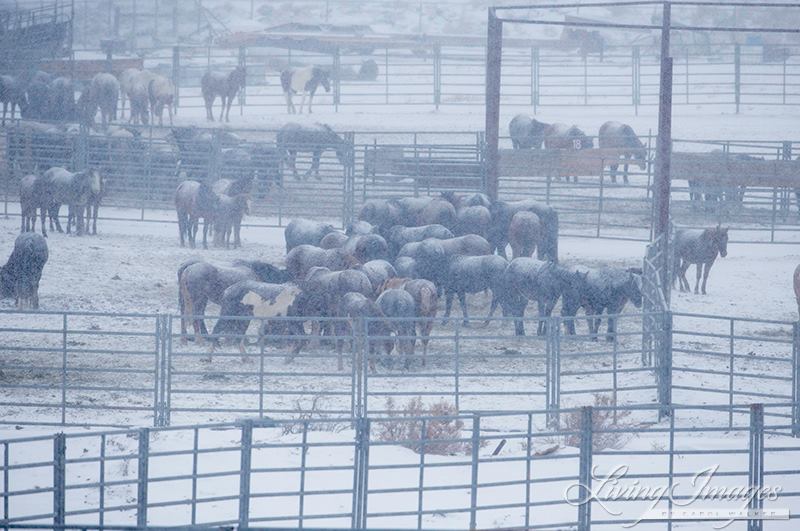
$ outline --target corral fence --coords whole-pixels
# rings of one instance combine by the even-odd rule
[[[387,106],[445,107],[482,106],[485,102],[485,46],[476,46],[420,42],[405,48],[381,46],[371,41],[360,42],[356,39],[350,44],[330,45],[331,52],[313,52],[289,48],[246,46],[231,48],[186,45],[138,49],[135,55],[116,55],[116,59],[143,58],[143,67],[172,79],[179,109],[203,109],[199,80],[208,69],[224,71],[241,64],[247,68],[246,88],[235,101],[242,115],[264,108],[287,109],[280,82],[281,70],[319,64],[332,72],[331,92],[317,91],[314,105],[329,109]],[[660,62],[655,46],[609,46],[601,53],[581,55],[577,50],[532,46],[504,45],[501,105],[531,108],[535,113],[543,109],[575,106],[628,108],[638,113],[640,108],[652,108],[658,104]],[[800,56],[795,45],[776,50],[771,46],[721,45],[711,47],[686,45],[674,57],[673,105],[727,107],[737,112],[760,106],[792,106],[800,104]],[[76,62],[96,60],[107,56],[98,50],[75,50]]]
[[[471,529],[502,527],[533,529],[599,529],[633,524],[642,515],[646,529],[671,529],[665,515],[694,503],[761,514],[784,513],[787,519],[736,521],[729,528],[738,530],[789,529],[796,526],[798,495],[799,470],[791,465],[799,449],[790,424],[770,414],[774,408],[792,408],[798,404],[668,407],[668,420],[654,425],[636,422],[659,407],[590,407],[557,411],[566,422],[557,430],[536,423],[539,412],[380,416],[354,418],[275,420],[246,419],[237,423],[65,433],[48,436],[10,438],[0,441],[4,524],[131,526],[142,528],[148,525],[259,526],[366,529],[371,528],[420,529],[447,527]],[[711,488],[736,487],[774,491],[776,495],[697,502],[697,491],[680,484],[697,474]],[[657,499],[601,494],[607,477],[617,477],[622,485],[670,488],[669,494]],[[728,415],[735,417],[734,426],[727,426]],[[696,513],[689,521],[702,522]]]
[[[216,346],[187,341],[178,328],[179,318],[167,315],[67,313],[33,313],[5,311],[0,312],[0,331],[4,334],[0,404],[4,409],[3,423],[28,423],[32,417],[46,424],[163,425],[202,421],[222,422],[241,417],[274,418],[314,418],[390,414],[418,399],[421,407],[446,407],[461,412],[516,410],[520,408],[552,412],[543,422],[555,425],[554,410],[591,404],[600,399],[614,405],[648,404],[727,405],[748,401],[787,403],[800,397],[799,333],[797,323],[668,312],[616,315],[616,334],[594,336],[583,331],[586,317],[525,319],[528,336],[514,336],[512,322],[504,318],[468,327],[454,319],[434,327],[424,356],[421,337],[403,331],[402,321],[388,320],[392,335],[365,322],[328,319],[322,323],[339,332],[335,339],[310,340],[299,355],[293,355],[296,337],[280,328],[293,320],[279,319],[258,334],[215,333]],[[416,355],[385,354],[386,342],[403,347],[416,339]],[[800,427],[800,409],[780,411],[781,418]],[[567,335],[565,323],[574,319],[578,334]],[[542,336],[535,333],[541,322]]]
[[[14,213],[20,178],[26,173],[57,165],[73,169],[89,166],[100,168],[109,180],[104,204],[117,210],[100,209],[103,217],[136,220],[172,220],[173,215],[158,211],[173,209],[175,187],[184,177],[208,181],[254,175],[252,212],[263,219],[257,223],[280,227],[296,216],[325,220],[345,227],[367,200],[438,194],[445,191],[467,193],[487,190],[483,134],[479,132],[344,132],[339,135],[347,153],[340,160],[332,149],[322,152],[317,171],[312,171],[312,152],[298,152],[295,174],[283,151],[276,146],[276,131],[257,129],[195,129],[201,140],[179,149],[170,129],[157,127],[114,129],[108,135],[20,121],[4,129],[0,138],[6,169],[3,186],[4,214]],[[681,227],[729,226],[733,242],[799,242],[800,216],[795,181],[800,172],[796,141],[679,140],[674,141],[672,199],[673,222]],[[537,199],[558,209],[561,235],[651,241],[653,216],[652,163],[630,164],[625,184],[619,149],[590,149],[578,151],[501,149],[500,200]],[[651,162],[655,137],[643,136]]]

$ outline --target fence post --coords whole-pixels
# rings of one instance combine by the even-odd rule
[[[671,311],[665,311],[662,316],[663,323],[660,332],[660,339],[655,343],[659,346],[656,352],[658,399],[660,405],[659,414],[659,420],[671,414],[672,368],[673,364],[672,347],[673,316]]]
[[[539,101],[539,48],[535,47],[531,47],[531,94],[530,92],[531,99],[531,104],[535,115]]]
[[[333,100],[335,112],[338,112],[341,99],[341,52],[339,47],[337,46],[334,51],[333,60]]]
[[[741,48],[738,43],[735,47],[734,67],[735,69],[734,75],[735,91],[735,99],[736,111],[737,115],[740,111],[741,95]]]
[[[64,433],[58,433],[54,437],[53,482],[53,520],[54,526],[63,526],[65,523],[65,492],[66,480],[65,471],[66,437]],[[8,513],[4,516],[8,517]]]
[[[591,501],[590,497],[592,478],[592,458],[593,440],[592,424],[593,408],[590,406],[586,406],[581,409],[581,416],[579,460],[579,489],[582,494],[578,509],[578,531],[589,531],[591,526]]]
[[[246,77],[247,58],[246,47],[240,45],[238,55],[238,65],[245,68],[245,82],[241,89],[238,93],[238,101],[240,108],[240,115],[243,116],[244,112],[244,107],[246,104],[246,94],[247,82]]]
[[[800,401],[800,322],[793,322],[792,366],[792,434],[795,438],[800,436]]]
[[[435,44],[433,51],[433,93],[435,109],[438,110],[441,102],[441,44]]]
[[[546,422],[548,426],[556,428],[560,425],[560,416],[558,412],[560,405],[560,329],[561,323],[559,317],[551,317],[546,320],[545,325],[547,347],[546,378],[546,405],[547,417]]]
[[[754,490],[752,492],[759,492],[763,485],[764,467],[764,413],[762,404],[752,404],[750,407],[750,431],[748,487]],[[749,511],[758,511],[763,509],[763,498],[757,495],[752,497],[748,504]],[[763,520],[759,519],[748,519],[747,531],[763,531]]]
[[[253,420],[246,420],[242,423],[241,430],[241,446],[239,500],[239,528],[246,528],[249,524],[249,511],[251,470],[252,440]]]
[[[479,457],[480,435],[480,415],[473,414],[472,438],[471,445],[471,482],[470,505],[470,530],[475,530],[477,527],[477,519],[478,473]]]
[[[358,417],[356,420],[356,436],[354,452],[354,476],[353,483],[351,527],[355,529],[360,528],[366,528],[367,520],[368,482],[369,458],[370,420],[364,417]]]
[[[138,453],[137,495],[137,527],[146,527],[147,523],[148,491],[148,475],[149,453],[149,438],[150,428],[139,428]]]
[[[173,47],[172,66],[172,79],[174,91],[174,111],[176,115],[180,103],[180,47],[176,45]]]
[[[67,376],[68,354],[68,318],[67,313],[64,313],[62,319],[62,355],[61,378],[61,423],[62,425],[66,423],[66,398]]]

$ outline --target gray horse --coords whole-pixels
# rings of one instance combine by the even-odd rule
[[[509,124],[509,133],[512,143],[513,149],[540,149],[544,140],[545,132],[551,125],[539,121],[526,115],[520,114],[514,117]]]
[[[690,286],[686,277],[686,272],[691,264],[696,264],[696,283],[693,293],[697,294],[702,274],[702,294],[706,295],[706,285],[709,272],[718,256],[727,257],[728,229],[718,226],[712,229],[679,229],[675,231],[674,244],[674,250],[675,262],[673,283],[676,278],[679,282],[679,291],[690,291]]]
[[[644,171],[647,167],[647,148],[638,137],[630,125],[614,121],[608,121],[603,124],[599,130],[598,141],[600,148],[619,148],[628,150],[622,153],[622,158],[624,162],[623,171],[623,180],[625,184],[629,184],[628,174],[629,164],[629,160],[637,162],[640,170]],[[616,183],[616,176],[619,164],[610,164],[610,174],[612,182]]]
[[[219,119],[220,123],[225,117],[225,121],[229,122],[230,109],[234,98],[245,85],[246,81],[246,68],[240,65],[234,68],[230,73],[226,74],[215,72],[206,72],[201,79],[201,89],[207,113],[207,120],[214,121],[212,109],[213,103],[218,95],[221,100],[222,106]]]
[[[612,342],[616,336],[616,316],[621,313],[628,301],[632,302],[636,308],[642,307],[641,279],[634,273],[626,269],[606,267],[596,269],[582,268],[577,271],[586,274],[585,280],[582,284],[581,306],[585,309],[588,319],[591,338],[595,342],[598,336],[603,312],[607,313],[608,317],[607,340]]]
[[[294,178],[299,180],[296,164],[296,157],[298,152],[312,152],[312,164],[302,178],[307,179],[313,172],[316,179],[320,179],[319,173],[320,159],[323,152],[330,149],[334,150],[339,161],[345,166],[349,158],[349,146],[343,139],[336,134],[330,126],[322,124],[306,125],[295,123],[287,123],[277,132],[276,143],[278,150],[286,156]]]

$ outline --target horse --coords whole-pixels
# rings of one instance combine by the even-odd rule
[[[581,305],[587,314],[591,339],[596,342],[603,313],[607,313],[607,341],[614,341],[616,334],[616,315],[621,313],[628,301],[632,302],[636,308],[641,308],[642,304],[641,281],[634,272],[625,269],[609,267],[601,267],[603,268],[578,270],[578,274],[586,274],[581,284],[582,288],[581,297]]]
[[[674,240],[675,265],[673,277],[673,282],[678,279],[680,291],[689,291],[690,287],[685,275],[690,265],[695,263],[697,269],[694,293],[697,294],[701,276],[703,274],[702,294],[706,295],[706,285],[709,272],[718,255],[722,257],[727,257],[728,229],[718,226],[712,229],[682,229],[676,230]]]
[[[623,180],[625,184],[629,184],[628,173],[629,165],[628,160],[637,162],[640,170],[644,171],[647,166],[647,150],[630,125],[614,121],[607,121],[600,128],[598,138],[599,148],[620,148],[628,150],[622,153],[621,157],[624,161],[623,174]],[[613,183],[616,183],[616,176],[619,164],[610,164],[610,175]]]
[[[207,113],[207,120],[214,122],[212,107],[217,96],[220,96],[222,105],[219,121],[223,120],[224,115],[225,121],[229,122],[229,114],[233,99],[245,85],[246,79],[246,67],[239,65],[226,75],[222,73],[209,71],[204,74],[201,79],[201,89]]]
[[[117,120],[117,107],[120,90],[120,85],[116,78],[112,74],[106,73],[98,73],[92,79],[89,85],[83,92],[79,100],[79,105],[82,112],[84,122],[89,125],[93,125],[96,112],[99,108],[101,115],[101,123],[104,128],[112,121]]]
[[[159,75],[154,75],[149,81],[147,89],[149,99],[151,118],[151,122],[155,123],[155,117],[158,116],[159,126],[163,125],[163,112],[165,105],[167,108],[171,127],[173,125],[174,103],[174,93],[175,91],[173,83],[166,77]]]
[[[519,114],[514,117],[509,124],[509,134],[511,138],[513,149],[540,149],[544,140],[545,131],[550,128],[550,124],[540,122],[530,116]]]
[[[214,221],[216,212],[219,206],[219,198],[206,184],[191,180],[185,180],[178,185],[175,195],[175,203],[178,219],[179,234],[181,247],[184,247],[184,240],[187,236],[190,246],[195,249],[195,240],[200,218],[204,218],[203,235],[203,248],[207,250],[207,241],[208,229]]]
[[[297,112],[292,100],[292,94],[301,93],[302,97],[299,114],[302,114],[306,96],[307,93],[309,97],[308,109],[308,113],[312,114],[312,106],[313,98],[320,84],[326,92],[330,92],[330,76],[328,71],[316,66],[308,66],[300,69],[291,69],[283,70],[280,75],[281,85],[286,98],[287,110],[288,114],[296,114]]]
[[[322,124],[317,124],[310,126],[302,125],[295,123],[286,123],[278,132],[276,138],[276,146],[281,153],[286,155],[295,179],[299,179],[296,167],[296,156],[298,152],[312,152],[312,164],[303,177],[307,179],[313,171],[316,179],[320,181],[319,170],[321,154],[326,150],[333,149],[341,163],[345,165],[348,159],[348,144],[334,132],[330,126]]]

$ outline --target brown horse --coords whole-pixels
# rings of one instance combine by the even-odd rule
[[[213,104],[217,96],[220,96],[222,105],[219,121],[222,121],[224,115],[226,121],[230,122],[229,117],[230,109],[234,98],[245,85],[246,79],[246,68],[240,65],[236,67],[227,75],[222,73],[209,71],[204,74],[201,80],[201,89],[207,112],[207,120],[214,121],[212,109]]]

